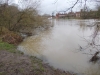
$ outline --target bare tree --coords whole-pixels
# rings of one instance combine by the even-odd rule
[[[41,2],[41,0],[19,0],[18,2],[22,9],[28,8],[32,8],[37,9],[39,6]]]
[[[0,17],[3,17],[1,18],[0,19],[0,29],[2,32],[2,27],[5,27],[11,31],[19,31],[21,29],[27,28],[31,28],[40,26],[44,26],[44,23],[47,23],[45,22],[43,17],[39,15],[37,10],[39,5],[40,5],[40,0],[18,0],[20,1],[19,5],[20,3],[19,7],[14,5],[9,5],[9,1],[12,1],[10,0],[5,0],[8,2],[3,1],[3,3],[1,3],[0,8],[0,13],[1,11]],[[23,7],[20,7],[21,6]]]

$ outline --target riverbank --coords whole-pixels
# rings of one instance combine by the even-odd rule
[[[16,46],[12,44],[9,44],[5,42],[0,41],[0,75],[76,75],[68,72],[62,71],[58,69],[54,69],[54,68],[45,63],[43,63],[43,61],[33,56],[28,56],[23,54],[22,52],[18,51]]]

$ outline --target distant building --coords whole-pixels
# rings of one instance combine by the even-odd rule
[[[77,12],[75,13],[76,17],[76,18],[80,18],[81,16],[81,12]]]
[[[58,13],[56,14],[56,18],[71,18],[80,17],[80,13],[69,12],[68,14],[66,13]]]
[[[66,14],[58,13],[56,14],[56,18],[63,18],[67,17],[67,14],[65,13]]]
[[[56,18],[80,18],[87,19],[85,18],[90,19],[95,18],[99,18],[98,14],[97,16],[97,11],[91,11],[93,10],[88,11],[84,11],[82,8],[79,12],[71,12],[73,11],[66,13],[58,13],[56,14]]]
[[[75,12],[77,13],[71,12],[67,13],[69,14],[65,13],[66,14],[58,13],[56,14],[56,18],[80,18],[81,16],[81,12]]]
[[[68,15],[69,18],[73,18],[76,17],[75,13],[73,12],[69,12]]]

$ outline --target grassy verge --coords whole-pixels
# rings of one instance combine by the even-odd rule
[[[16,46],[12,45],[14,44],[11,44],[4,42],[0,39],[0,75],[73,75],[67,72],[64,72],[57,69],[55,69],[52,67],[48,66],[48,64],[43,63],[43,62],[42,60],[38,59],[37,58],[33,56],[29,56],[25,55],[21,52],[16,49]]]
[[[5,50],[12,53],[16,53],[16,46],[15,46],[12,44],[10,44],[6,42],[3,42],[0,38],[0,50]]]

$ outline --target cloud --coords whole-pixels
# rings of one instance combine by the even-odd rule
[[[43,0],[41,4],[41,13],[53,14],[51,13],[54,12],[55,13],[61,11],[65,11],[66,10],[74,4],[77,0],[58,0],[54,5],[55,0]],[[81,8],[83,8],[84,2],[84,0],[83,1],[82,5],[81,3],[78,3],[73,9],[73,11],[80,11]],[[93,5],[89,8],[93,8],[95,5],[94,4],[96,3],[92,2],[88,2],[87,5],[88,6]],[[88,1],[89,1],[90,0],[88,0]]]

